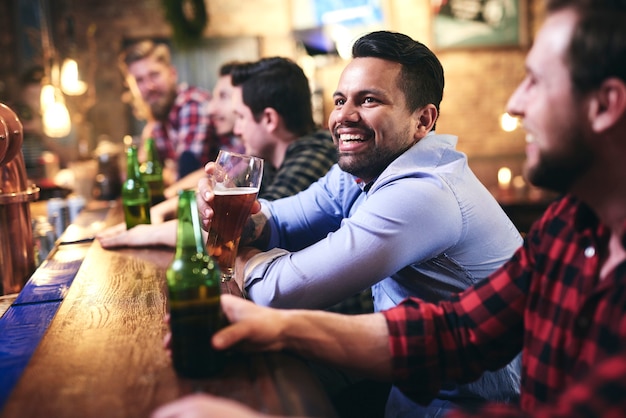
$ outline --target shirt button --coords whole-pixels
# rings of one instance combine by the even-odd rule
[[[594,255],[595,257],[595,248],[591,246],[585,249],[584,252],[585,257],[590,258],[592,258]]]

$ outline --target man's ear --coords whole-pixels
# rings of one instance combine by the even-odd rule
[[[605,80],[597,91],[591,94],[589,110],[589,117],[591,122],[592,128],[595,132],[602,132],[612,127],[620,120],[626,117],[626,84],[621,80],[617,78],[610,78]]]
[[[414,113],[414,119],[416,124],[415,137],[419,139],[423,138],[426,134],[432,130],[434,126],[438,116],[438,112],[436,108],[432,103],[418,109]]]
[[[268,132],[271,132],[276,130],[282,122],[282,118],[278,112],[273,108],[268,107],[263,110],[262,120]]]

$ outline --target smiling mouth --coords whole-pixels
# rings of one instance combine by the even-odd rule
[[[342,134],[338,136],[339,140],[343,143],[348,143],[363,142],[366,140],[362,135],[346,134]]]

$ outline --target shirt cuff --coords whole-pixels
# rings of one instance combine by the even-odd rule
[[[243,289],[246,297],[249,289],[252,286],[263,279],[267,270],[274,260],[289,253],[287,250],[279,248],[275,248],[268,251],[259,253],[249,259],[244,268],[244,274]]]
[[[273,248],[278,247],[279,243],[279,238],[278,229],[276,225],[273,221],[273,216],[271,208],[271,203],[264,199],[259,199],[261,206],[260,212],[265,216],[268,222],[270,229],[270,237],[269,242],[267,248]]]

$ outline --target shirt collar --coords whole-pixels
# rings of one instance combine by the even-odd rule
[[[575,210],[574,225],[577,230],[582,232],[585,229],[591,228],[600,239],[608,241],[611,233],[610,229],[600,221],[595,212],[585,203],[570,195],[571,202],[576,206]],[[623,223],[623,230],[621,240],[622,246],[626,249],[626,220]]]
[[[375,179],[367,183],[365,183],[362,179],[358,178],[356,178],[355,181],[356,183],[361,189],[364,193],[367,193],[370,189],[375,181]]]

